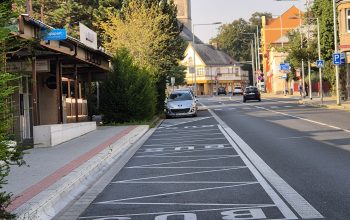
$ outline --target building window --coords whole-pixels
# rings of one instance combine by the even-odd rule
[[[203,76],[204,74],[204,70],[205,72],[204,68],[198,68],[197,73],[198,76]]]
[[[346,15],[347,29],[347,33],[350,33],[350,9],[346,9]]]

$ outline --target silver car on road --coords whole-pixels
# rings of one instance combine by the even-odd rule
[[[176,91],[176,90],[170,94],[165,103],[165,108],[164,110],[167,118],[177,117],[190,116],[196,117],[197,115],[197,101],[195,97],[188,91],[184,90],[180,90]]]

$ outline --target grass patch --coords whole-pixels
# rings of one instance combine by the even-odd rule
[[[116,122],[113,123],[103,124],[100,126],[122,126],[139,125],[148,125],[151,127],[149,128],[154,128],[158,122],[161,118],[161,115],[155,115],[151,120],[147,121],[148,120],[138,121],[133,121],[120,123]]]

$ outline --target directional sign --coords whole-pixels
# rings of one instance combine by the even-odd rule
[[[63,40],[67,39],[67,34],[65,29],[52,29],[54,30],[50,30],[44,31],[44,35],[43,38],[45,41],[52,40]]]
[[[316,62],[316,66],[319,68],[324,68],[324,60],[317,60]]]
[[[345,64],[345,54],[343,53],[341,53],[341,65]]]
[[[289,63],[281,63],[280,66],[280,70],[283,71],[289,71],[290,69]]]

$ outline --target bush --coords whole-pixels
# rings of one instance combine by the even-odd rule
[[[154,83],[152,78],[150,72],[135,65],[129,53],[125,48],[117,51],[115,56],[113,57],[112,62],[113,69],[109,74],[106,80],[101,83],[101,94],[100,111],[103,116],[103,123],[119,123],[149,120],[155,115],[156,97]]]

